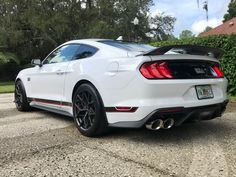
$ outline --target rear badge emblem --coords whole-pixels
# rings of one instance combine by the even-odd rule
[[[205,74],[205,73],[204,69],[200,68],[194,68],[195,72],[198,74]]]

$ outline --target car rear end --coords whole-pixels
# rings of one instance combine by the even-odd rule
[[[136,60],[140,60],[140,63],[137,65],[135,70],[130,70],[126,75],[136,75],[125,87],[116,92],[117,97],[114,97],[114,106],[107,109],[107,116],[111,126],[124,127],[141,127],[145,125],[147,128],[155,130],[162,128],[168,129],[174,126],[180,125],[184,122],[206,120],[213,119],[221,116],[225,109],[227,104],[227,80],[221,71],[218,59],[211,56],[169,53],[171,54],[160,54],[142,55],[136,56]]]
[[[153,96],[158,99],[161,106],[146,117],[147,123],[154,123],[156,119],[161,119],[163,124],[163,128],[169,128],[174,125],[179,125],[188,121],[196,121],[213,119],[221,116],[225,109],[227,104],[227,80],[220,69],[219,62],[213,58],[190,55],[180,55],[170,56],[166,55],[166,56],[159,57],[152,56],[152,62],[146,62],[140,66],[141,75],[148,80],[153,87],[152,90]],[[159,129],[159,126],[154,125],[153,129]],[[159,92],[156,95],[155,92]]]

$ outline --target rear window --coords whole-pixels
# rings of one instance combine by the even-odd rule
[[[141,44],[131,43],[127,42],[115,41],[98,41],[101,43],[112,46],[118,48],[129,51],[141,52],[145,52],[155,49],[155,47],[149,45]]]
[[[98,49],[91,46],[86,45],[82,44],[80,44],[80,46],[74,57],[75,60],[80,59],[87,58],[93,56],[98,50]]]

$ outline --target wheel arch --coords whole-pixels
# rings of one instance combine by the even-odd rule
[[[23,79],[19,77],[18,76],[15,80],[15,86],[17,82],[20,81],[21,82],[27,98],[28,96],[28,90],[26,85]]]
[[[73,101],[73,99],[76,89],[83,84],[88,84],[92,86],[93,88],[94,86],[94,90],[95,88],[100,97],[102,101],[104,107],[104,105],[103,100],[101,95],[97,88],[93,83],[88,80],[84,79],[83,79],[79,81],[75,84],[75,85],[73,89],[72,94],[71,100]]]
[[[19,78],[16,78],[15,83],[19,81],[21,81],[21,82],[23,81]]]
[[[83,84],[88,84],[92,86],[97,92],[101,100],[101,103],[104,110],[106,120],[107,122],[107,118],[105,108],[104,102],[101,94],[98,90],[96,86],[91,82],[89,80],[83,79],[79,81],[78,81],[74,87],[73,90],[71,100],[72,98],[72,102],[73,102],[73,98],[77,88]]]
[[[88,80],[83,79],[83,80],[78,81],[75,85],[73,89],[72,96],[72,105],[74,121],[76,122],[76,125],[81,133],[86,136],[93,137],[95,137],[101,135],[106,132],[108,126],[108,122],[106,113],[102,97],[98,90],[94,84]],[[90,85],[89,86],[90,90],[91,89],[93,88],[99,100],[99,103],[101,111],[99,115],[100,116],[96,118],[97,120],[96,127],[93,127],[92,129],[92,133],[89,129],[90,132],[86,132],[80,128],[79,129],[79,125],[76,120],[77,119],[74,113],[74,102],[73,97],[75,97],[77,92],[76,92],[79,87],[84,84]],[[92,88],[90,88],[91,86]]]

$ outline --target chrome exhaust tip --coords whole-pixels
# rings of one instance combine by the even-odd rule
[[[163,129],[169,129],[173,127],[175,122],[174,123],[174,119],[168,119],[164,121],[163,124]]]
[[[157,119],[157,120],[150,122],[145,125],[147,129],[151,130],[155,130],[155,131],[160,129],[163,128],[163,121],[161,119]]]

